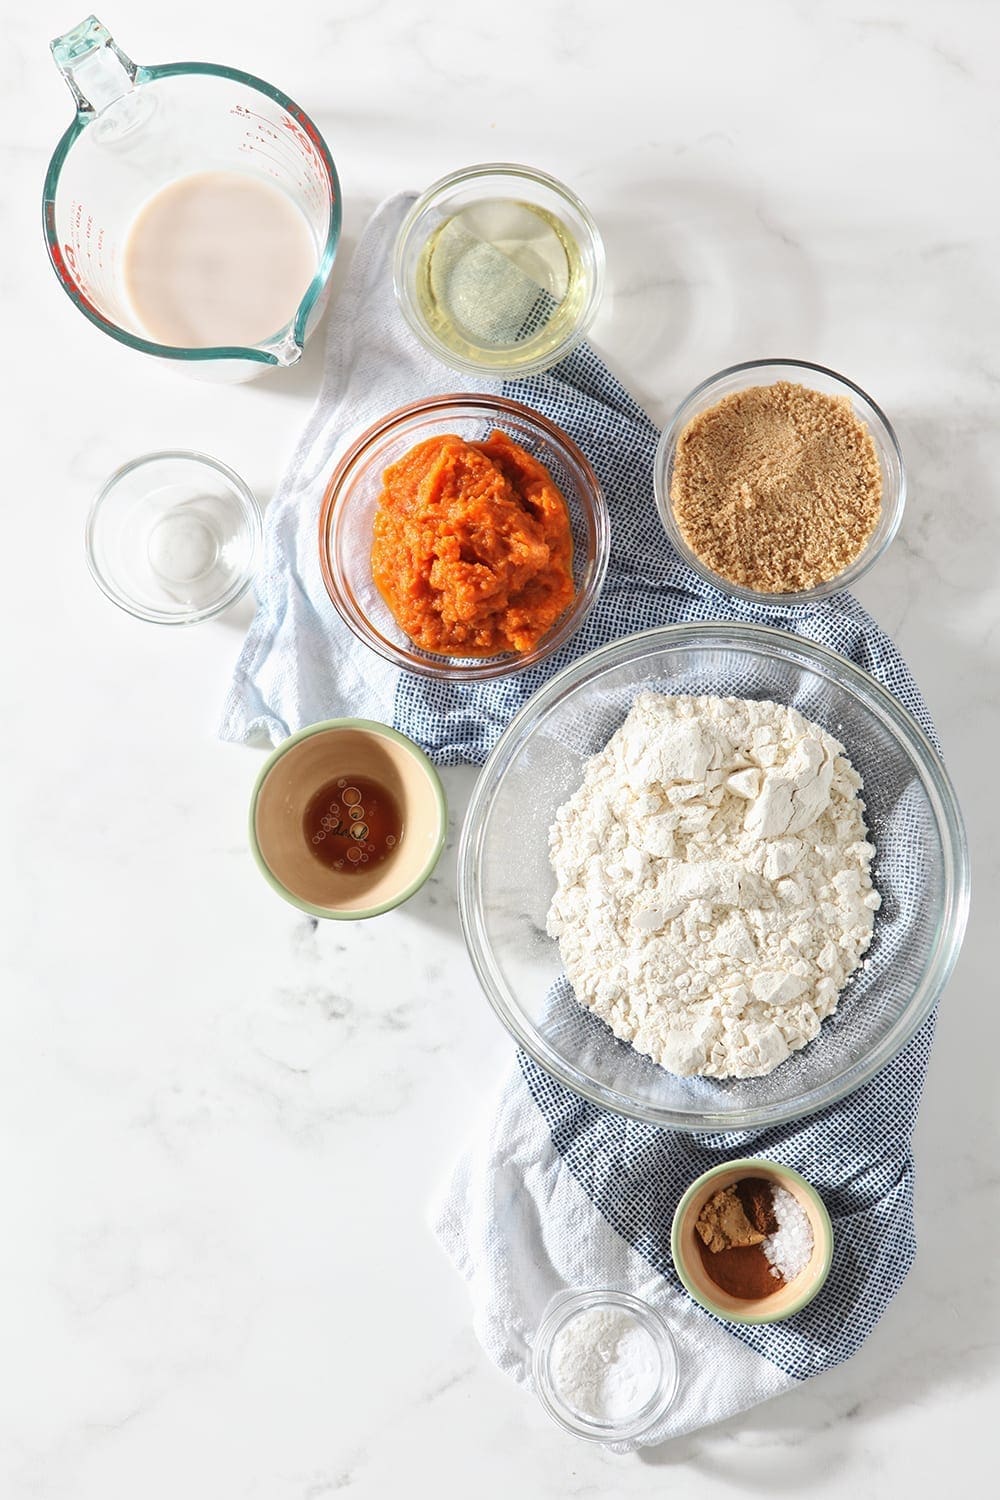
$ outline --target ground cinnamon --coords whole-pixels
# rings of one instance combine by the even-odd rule
[[[717,1252],[712,1252],[699,1240],[699,1246],[702,1262],[709,1277],[716,1285],[734,1297],[749,1300],[757,1300],[775,1293],[784,1283],[780,1277],[773,1275],[771,1265],[760,1245],[736,1246]]]
[[[699,1252],[707,1274],[716,1285],[734,1297],[755,1300],[771,1295],[785,1284],[761,1247],[764,1239],[778,1230],[778,1219],[774,1209],[773,1185],[768,1179],[748,1177],[718,1191],[703,1205],[695,1225]]]

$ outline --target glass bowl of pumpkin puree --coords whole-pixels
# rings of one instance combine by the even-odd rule
[[[610,531],[606,502],[592,467],[577,445],[552,422],[518,402],[492,395],[452,394],[415,402],[387,415],[361,435],[340,459],[327,487],[319,521],[320,566],[331,601],[349,628],[378,655],[398,667],[424,677],[462,681],[489,680],[534,666],[553,654],[580,628],[598,598],[608,563]]]

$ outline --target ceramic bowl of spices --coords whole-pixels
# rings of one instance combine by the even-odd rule
[[[829,1273],[833,1255],[833,1233],[828,1211],[816,1190],[795,1170],[773,1161],[752,1158],[733,1161],[707,1171],[692,1183],[677,1206],[672,1226],[671,1249],[675,1267],[687,1291],[702,1307],[724,1321],[748,1324],[781,1322],[803,1309],[820,1293]]]
[[[579,1437],[604,1444],[634,1446],[657,1426],[674,1401],[678,1385],[678,1356],[666,1322],[650,1304],[630,1294],[611,1289],[588,1289],[559,1292],[547,1305],[532,1343],[532,1374],[535,1390],[545,1410],[559,1426]]]
[[[440,360],[460,371],[511,379],[535,374],[556,364],[583,339],[596,314],[602,296],[605,258],[602,239],[591,213],[571,189],[542,171],[512,163],[485,163],[459,170],[434,183],[418,198],[401,226],[395,250],[394,285],[401,312],[417,338]]]
[[[899,528],[905,504],[905,474],[898,440],[886,416],[867,394],[847,378],[825,367],[798,360],[754,360],[727,368],[704,381],[684,400],[660,439],[654,469],[656,503],[669,540],[684,561],[707,582],[732,597],[772,608],[806,604],[853,585],[885,552]]]
[[[610,553],[610,521],[602,490],[590,464],[576,444],[552,422],[525,405],[497,396],[472,393],[430,397],[389,413],[360,436],[340,459],[329,481],[319,517],[320,568],[331,601],[346,624],[365,645],[397,667],[420,676],[451,681],[486,681],[534,666],[552,654],[580,628],[599,596]]]
[[[435,768],[414,742],[387,726],[368,720],[347,718],[318,722],[289,737],[269,756],[255,784],[250,804],[249,833],[252,852],[265,879],[284,900],[318,918],[353,920],[377,916],[409,900],[430,876],[443,848],[447,831],[447,811],[443,789]]]

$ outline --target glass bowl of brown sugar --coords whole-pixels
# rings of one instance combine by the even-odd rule
[[[731,596],[764,606],[783,607],[813,602],[852,585],[883,555],[899,528],[905,503],[906,481],[900,445],[888,419],[874,401],[848,378],[822,366],[799,360],[775,359],[738,363],[706,379],[688,395],[663,433],[657,450],[654,479],[657,506],[668,537],[683,560],[708,583]]]

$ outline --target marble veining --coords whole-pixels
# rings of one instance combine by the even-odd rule
[[[244,844],[245,809],[260,755],[215,742],[212,731],[251,604],[190,632],[156,630],[121,615],[91,586],[82,555],[83,518],[96,487],[117,464],[155,447],[199,447],[232,465],[266,502],[306,419],[320,376],[318,343],[296,368],[246,388],[200,388],[99,336],[59,292],[42,249],[37,207],[47,160],[72,111],[46,45],[78,17],[50,0],[7,15],[0,78],[7,428],[4,917],[0,939],[0,1120],[4,1383],[0,1492],[11,1500],[395,1500],[395,1496],[716,1497],[805,1492],[859,1500],[990,1487],[997,1390],[998,1276],[994,1262],[972,1277],[956,1263],[953,1225],[972,1216],[998,1241],[995,963],[984,920],[1000,895],[1000,831],[992,747],[1000,741],[1000,557],[996,143],[1000,126],[1000,20],[994,6],[882,0],[823,8],[793,0],[610,11],[592,0],[483,9],[449,0],[417,10],[399,0],[300,1],[276,14],[259,7],[121,4],[104,16],[127,53],[145,62],[197,56],[257,72],[293,94],[317,119],[343,172],[346,217],[337,286],[367,213],[382,196],[479,159],[529,160],[576,185],[606,233],[610,282],[593,341],[658,423],[697,381],[733,360],[786,354],[831,364],[871,391],[898,427],[911,491],[901,536],[858,593],[906,654],[934,714],[970,825],[976,884],[974,918],[960,966],[944,1000],[918,1133],[918,1263],[878,1330],[854,1361],[741,1418],[625,1460],[571,1440],[495,1370],[476,1343],[465,1292],[426,1230],[427,1202],[512,1060],[512,1047],[480,996],[455,913],[455,839],[474,774],[446,771],[453,832],[436,877],[407,908],[369,924],[315,924],[279,902],[259,878]]]

